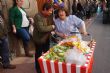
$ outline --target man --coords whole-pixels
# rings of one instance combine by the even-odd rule
[[[7,28],[6,30],[3,20],[1,12],[0,14],[0,55],[2,59],[3,68],[6,69],[15,69],[17,67],[15,65],[11,65],[9,59],[9,48],[8,43],[7,30],[6,32]]]
[[[49,42],[50,44],[49,39],[51,32],[52,31],[56,28],[55,27],[53,24],[53,19],[51,15],[53,10],[52,5],[49,3],[45,3],[43,6],[42,11],[41,12],[36,14],[34,18],[34,23],[35,21],[34,25],[33,38],[35,45],[36,49],[35,54],[35,61],[37,73],[41,73],[38,61],[38,58],[42,55],[42,51],[44,53],[48,51],[49,49]]]

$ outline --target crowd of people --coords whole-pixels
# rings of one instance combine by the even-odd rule
[[[50,39],[52,32],[58,36],[62,39],[64,39],[68,37],[68,36],[75,35],[82,39],[81,34],[86,35],[84,36],[88,35],[88,33],[86,29],[85,22],[81,19],[78,17],[74,15],[70,15],[67,10],[62,7],[62,6],[58,8],[54,15],[53,14],[54,9],[52,4],[50,3],[45,3],[42,8],[42,11],[38,13],[35,14],[34,18],[29,18],[26,12],[22,7],[24,0],[13,0],[13,6],[10,8],[9,13],[9,20],[11,24],[13,34],[14,34],[22,39],[25,53],[25,56],[30,57],[32,57],[32,54],[29,53],[29,45],[30,37],[29,30],[30,24],[33,24],[34,28],[33,32],[33,36],[32,36],[34,44],[36,49],[35,50],[35,66],[37,73],[41,73],[40,67],[38,62],[38,58],[44,53],[48,51],[50,47]],[[2,58],[3,68],[13,69],[17,67],[15,65],[11,65],[9,59],[9,51],[7,35],[8,35],[7,32],[5,34],[5,30],[2,15],[0,17],[0,51],[1,49],[0,54]]]
[[[90,19],[93,14],[97,12],[97,9],[98,5],[96,1],[90,1],[92,2],[89,1],[87,2],[86,3],[82,5],[81,2],[75,2],[72,6],[72,14],[78,16],[79,18],[84,19],[85,16],[86,19]]]

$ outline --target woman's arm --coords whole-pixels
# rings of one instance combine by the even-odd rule
[[[64,39],[68,36],[67,35],[56,31],[54,32],[59,36]]]
[[[88,34],[86,28],[84,20],[82,23],[81,21],[81,28],[80,26],[79,30],[83,35],[87,35]]]
[[[73,17],[75,24],[75,25],[82,34],[87,35],[88,34],[86,28],[85,22],[81,19],[75,16],[73,16]]]

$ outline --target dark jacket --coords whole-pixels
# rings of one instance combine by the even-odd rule
[[[34,27],[33,36],[33,40],[34,40],[36,44],[42,44],[46,42],[49,38],[50,36],[50,32],[54,29],[52,28],[53,22],[53,20],[51,16],[47,18],[42,15],[42,14],[39,13],[35,15],[34,18]]]
[[[0,16],[0,39],[1,39],[5,36],[7,35],[7,28],[5,24],[4,25],[4,21],[1,15]]]

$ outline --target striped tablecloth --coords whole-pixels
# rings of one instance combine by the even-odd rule
[[[92,73],[92,69],[93,59],[93,55],[96,43],[95,41],[93,45],[92,45],[90,53],[86,55],[87,57],[86,64],[83,66],[78,65],[74,64],[67,63],[55,61],[49,60],[47,60],[43,58],[45,54],[49,53],[48,52],[44,54],[38,59],[39,61],[40,67],[42,71],[42,73]]]

